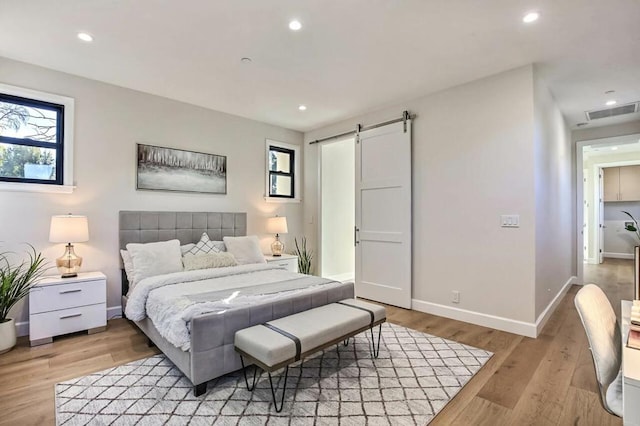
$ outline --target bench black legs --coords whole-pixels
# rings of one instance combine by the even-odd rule
[[[242,356],[241,355],[241,360],[242,368],[246,386],[248,391],[253,391],[254,388],[257,380],[256,375],[258,368],[258,367],[254,365],[254,371],[252,383],[251,388],[249,385],[246,372],[246,368],[244,364],[244,360]]]
[[[371,334],[372,354],[374,358],[377,358],[379,354],[381,335],[382,322],[379,326],[378,339],[377,345],[376,345],[374,337],[373,327],[370,328]]]
[[[280,404],[279,407],[277,402],[276,393],[277,387],[275,390],[274,388],[272,376],[270,371],[268,374],[274,406],[278,413],[282,411],[285,394],[286,390],[286,386],[288,375],[289,366],[288,365],[285,367],[284,380]],[[248,391],[252,391],[255,387],[257,379],[256,377],[257,373],[258,367],[254,365],[254,371],[252,383],[249,387],[249,382],[247,377],[246,368],[244,362],[244,357],[241,356],[241,362],[246,386]]]
[[[289,365],[286,365],[284,372],[284,377],[279,404],[278,403],[276,394],[278,390],[274,385],[271,371],[267,371],[274,405],[275,409],[278,413],[282,411],[284,402],[289,369]],[[240,355],[244,379],[248,391],[253,391],[261,374],[256,373],[259,367],[254,365],[253,379],[250,385],[247,375],[247,367],[244,362],[244,357]],[[380,349],[382,323],[379,324],[377,343],[374,334],[374,327],[369,328],[371,335],[371,344],[370,348],[372,358],[378,358]],[[348,345],[350,337],[345,338],[341,340],[345,347]],[[339,339],[335,346],[339,356],[339,347],[340,341]],[[263,366],[264,369],[269,370],[269,367]],[[302,368],[302,362],[299,367]]]
[[[289,366],[287,365],[285,368],[284,382],[282,390],[282,394],[279,409],[278,407],[276,399],[276,393],[274,389],[272,378],[272,376],[270,372],[268,373],[271,389],[271,391],[274,403],[275,408],[278,413],[282,411],[285,394],[286,390],[286,386],[288,375]]]

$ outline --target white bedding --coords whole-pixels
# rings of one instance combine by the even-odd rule
[[[267,264],[251,264],[229,267],[179,272],[152,277],[141,280],[128,296],[125,314],[130,320],[139,321],[149,317],[162,336],[178,348],[187,351],[190,347],[189,323],[192,318],[200,314],[216,312],[221,313],[229,309],[272,300],[284,296],[307,291],[321,285],[341,285],[339,283],[317,277],[298,274]]]

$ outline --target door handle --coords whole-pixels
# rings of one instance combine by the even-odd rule
[[[359,228],[356,226],[354,226],[354,246],[355,246],[360,243],[359,242],[358,240],[357,233],[359,232]]]

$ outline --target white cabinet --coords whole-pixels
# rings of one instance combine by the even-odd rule
[[[106,276],[99,272],[91,272],[87,273],[80,273],[75,278],[45,277],[35,286],[30,289],[29,300],[29,322],[31,346],[50,343],[55,336],[84,330],[88,330],[90,334],[104,330],[106,326]]]
[[[276,264],[292,272],[298,272],[298,257],[294,255],[283,254],[282,256],[275,256],[265,255],[265,259],[268,263],[272,264]]]

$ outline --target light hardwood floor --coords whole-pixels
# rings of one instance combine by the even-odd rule
[[[573,286],[547,324],[539,337],[534,339],[408,310],[388,307],[388,316],[390,322],[492,351],[494,356],[433,421],[434,425],[622,425],[621,419],[607,413],[600,404],[586,338],[573,303],[573,298],[580,287]],[[55,339],[53,344],[30,348],[26,339],[21,338],[17,347],[9,353],[0,356],[0,425],[55,425],[53,388],[55,383],[101,370],[155,354],[158,350],[146,347],[146,338],[125,319],[109,321],[107,332],[91,335],[79,334]],[[632,262],[612,259],[597,267],[589,267],[586,271],[587,282],[595,282],[605,289],[613,305],[619,311],[620,299],[632,297]]]

